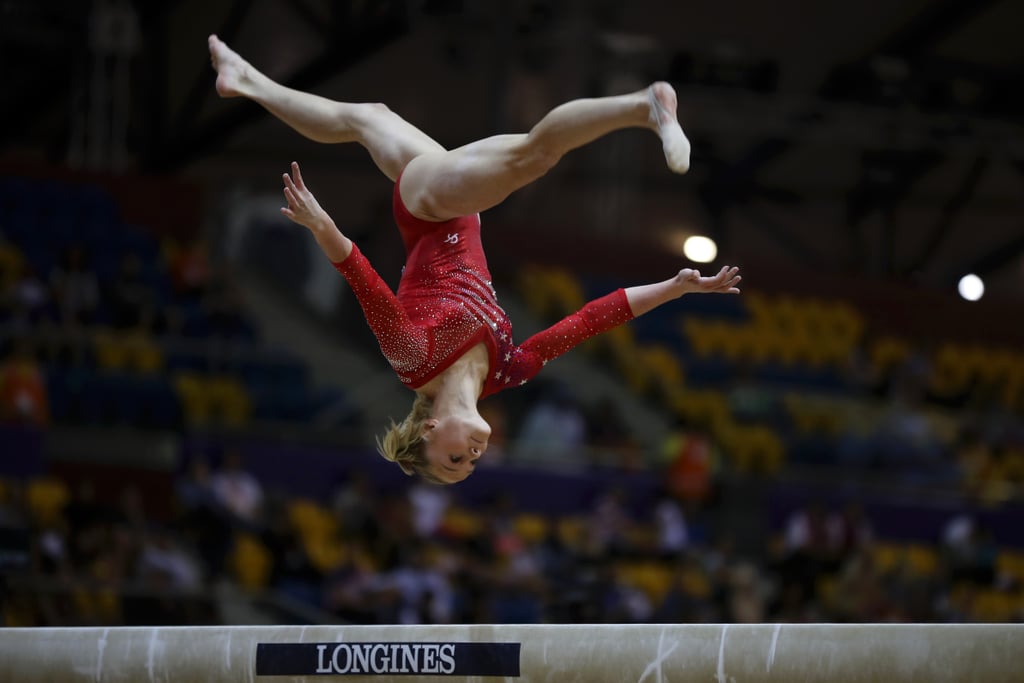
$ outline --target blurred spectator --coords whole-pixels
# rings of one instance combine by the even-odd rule
[[[148,534],[142,546],[138,562],[138,572],[141,578],[154,586],[162,589],[185,590],[194,590],[200,588],[203,576],[199,562],[185,548],[172,530],[158,527]]]
[[[910,353],[889,372],[889,393],[891,398],[911,402],[918,402],[925,398],[932,371],[931,358],[933,351],[931,343],[921,342],[911,348]]]
[[[386,600],[379,576],[365,552],[356,547],[341,565],[337,567],[325,578],[323,592],[323,607],[348,622],[359,624],[369,624],[386,623],[386,618],[381,612],[381,606]]]
[[[816,558],[823,559],[831,556],[834,545],[832,532],[824,503],[816,499],[806,506],[796,510],[790,515],[786,525],[785,538],[787,550],[791,553],[803,553]]]
[[[834,540],[832,536],[825,507],[821,501],[813,501],[806,506],[793,512],[787,521],[784,538],[784,548],[785,554],[780,567],[781,595],[781,609],[787,613],[787,620],[798,621],[808,618],[806,610],[811,609],[816,602],[818,587],[818,578],[837,569]]]
[[[750,364],[746,363],[737,369],[728,392],[728,400],[731,412],[738,420],[754,422],[765,421],[771,417],[775,408],[775,395],[756,380],[753,369]]]
[[[23,260],[20,252],[17,247],[9,243],[0,229],[0,297],[2,297],[18,278],[19,274],[23,267]]]
[[[955,459],[959,479],[965,493],[973,499],[988,505],[998,505],[1011,500],[1024,489],[1024,451],[1014,446],[1013,429],[984,431],[975,424],[969,424],[962,429],[954,446]]]
[[[875,396],[883,394],[887,378],[883,369],[878,366],[872,359],[869,352],[878,341],[869,331],[859,344],[853,345],[842,369],[846,384],[855,394],[865,396]]]
[[[110,321],[113,327],[121,329],[132,329],[142,326],[151,329],[156,313],[157,295],[152,285],[143,278],[143,263],[139,256],[133,253],[125,253],[122,258],[118,275],[110,285],[107,294],[110,311]]]
[[[593,589],[595,599],[599,601],[601,619],[607,623],[644,623],[650,620],[654,611],[649,598],[645,592],[622,578],[612,565],[605,564],[600,567],[598,580]]]
[[[607,465],[625,469],[640,469],[643,465],[642,451],[639,444],[633,436],[621,413],[618,405],[609,397],[601,397],[587,413],[587,442],[594,455],[591,459],[610,456],[606,462],[594,462],[594,464]]]
[[[169,272],[175,292],[184,299],[198,300],[203,296],[211,279],[211,268],[207,251],[204,243],[197,239],[183,244],[179,243],[172,246],[169,262]]]
[[[54,529],[54,542],[48,543],[50,532],[48,525],[31,529],[24,488],[17,480],[6,481],[0,480],[0,627],[4,623],[2,614],[8,599],[5,577],[21,572],[27,572],[33,569],[56,573],[58,567],[63,566],[66,560],[65,546],[62,534]],[[45,556],[51,547],[53,559]]]
[[[202,457],[193,457],[189,462],[185,473],[176,482],[178,509],[178,521],[183,534],[195,547],[211,579],[218,580],[224,575],[227,556],[231,549],[232,526],[230,513],[222,506],[213,488],[213,478],[208,461]]]
[[[658,623],[693,623],[722,621],[723,617],[716,611],[710,598],[712,592],[711,581],[698,556],[694,554],[686,554],[680,557],[671,574],[671,584],[659,604],[655,606],[651,616],[652,620]]]
[[[919,399],[898,399],[890,402],[885,415],[878,426],[874,437],[875,459],[873,465],[890,473],[902,476],[905,480],[917,482],[925,481],[938,482],[949,479],[953,469],[942,462],[943,450],[931,421]]]
[[[268,524],[261,534],[261,538],[272,559],[272,568],[270,580],[270,587],[291,598],[315,607],[320,607],[323,603],[323,598],[321,593],[324,577],[312,561],[302,535],[289,518],[287,511],[287,501],[274,499],[271,514],[267,514]]]
[[[765,601],[765,594],[759,570],[753,563],[743,562],[733,567],[728,578],[728,593],[725,620],[731,623],[757,624],[765,621],[767,614],[767,609]]]
[[[552,384],[527,413],[520,429],[516,443],[516,459],[535,461],[540,460],[553,464],[581,464],[586,440],[586,420],[583,412],[570,391],[559,384]]]
[[[90,268],[87,254],[81,246],[72,246],[65,251],[60,265],[55,267],[50,275],[50,283],[62,322],[76,324],[88,324],[94,322],[100,300],[100,291],[97,277]]]
[[[491,559],[509,557],[522,552],[524,544],[515,527],[516,508],[513,498],[507,493],[500,494],[483,512],[483,535],[489,547],[485,550],[486,556]]]
[[[378,523],[374,513],[375,490],[370,478],[363,472],[356,470],[339,481],[332,498],[331,506],[341,528],[349,535],[358,540],[367,541],[378,534]]]
[[[390,623],[409,624],[450,624],[454,608],[454,596],[447,578],[441,569],[437,553],[431,553],[429,546],[422,543],[413,543],[407,549],[402,562],[383,577],[382,584],[395,593],[394,620]]]
[[[837,576],[834,598],[830,606],[843,622],[876,622],[881,621],[888,616],[890,611],[888,601],[884,593],[882,579],[877,567],[868,553],[859,553],[852,556]]]
[[[662,456],[666,464],[666,485],[669,492],[691,510],[699,508],[711,501],[715,495],[717,464],[717,458],[710,435],[701,430],[689,428],[683,422],[678,422],[662,444]]]
[[[666,558],[678,555],[688,547],[689,541],[689,534],[683,509],[674,496],[664,492],[660,497],[654,509],[654,518],[657,537],[657,548],[659,553]]]
[[[440,528],[450,504],[450,496],[448,491],[445,487],[418,480],[408,490],[408,496],[411,509],[413,527],[417,535],[421,538],[429,538],[435,535]]]
[[[235,283],[221,276],[216,283],[206,288],[201,303],[207,329],[211,336],[228,339],[251,338],[254,332],[245,312],[241,291]]]
[[[46,425],[49,421],[49,407],[45,380],[42,369],[36,361],[32,346],[27,340],[20,338],[14,341],[13,347],[0,365],[0,421],[36,425]]]
[[[67,521],[71,538],[76,539],[81,539],[91,530],[109,523],[113,517],[113,513],[108,506],[98,500],[94,483],[88,479],[81,479],[73,486],[70,500],[63,509],[63,517]]]
[[[485,457],[481,458],[476,467],[487,467],[499,465],[507,460],[507,447],[510,436],[508,432],[508,413],[505,401],[505,394],[498,394],[480,402],[479,407],[481,416],[491,427],[491,432]]]
[[[863,507],[860,503],[853,501],[842,506],[841,510],[833,513],[829,516],[828,531],[832,551],[836,556],[832,563],[837,564],[842,563],[848,558],[862,551],[869,550],[874,540],[874,531],[870,521],[866,518]]]
[[[558,518],[548,516],[544,521],[544,534],[534,550],[535,557],[540,575],[545,578],[547,585],[547,596],[548,609],[556,613],[562,608],[564,599],[570,587],[576,579],[576,566],[578,557],[571,547],[567,545],[560,532]]]
[[[588,553],[603,556],[627,553],[631,544],[628,536],[632,521],[625,505],[625,496],[621,489],[611,489],[600,496],[588,520]]]
[[[25,323],[35,325],[51,315],[51,293],[45,282],[37,274],[31,264],[26,263],[20,275],[15,281],[11,290],[11,299],[15,317],[21,317]]]
[[[211,488],[218,503],[236,519],[246,525],[254,526],[260,521],[264,497],[262,486],[255,476],[245,470],[241,454],[235,450],[228,450],[219,469],[212,475]]]
[[[965,513],[952,517],[943,532],[943,560],[950,580],[954,582],[964,581],[983,586],[993,586],[996,578],[996,561],[997,549],[989,529],[979,522],[975,516]]]

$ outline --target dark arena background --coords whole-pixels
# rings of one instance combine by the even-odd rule
[[[30,627],[228,626],[409,626],[409,642],[449,625],[729,625],[729,638],[759,623],[774,656],[779,624],[999,624],[1005,636],[1024,618],[1024,95],[1024,4],[1016,0],[704,1],[243,0],[0,0],[0,617],[9,634]],[[614,288],[669,278],[683,268],[742,267],[741,295],[686,295],[557,359],[526,386],[485,399],[480,409],[493,428],[490,448],[471,478],[453,487],[410,478],[376,454],[375,435],[408,412],[413,394],[396,381],[350,290],[306,232],[282,216],[281,176],[295,160],[321,203],[394,288],[402,272],[402,244],[391,215],[391,185],[359,145],[323,145],[305,139],[249,100],[218,98],[206,40],[212,32],[280,83],[336,100],[383,103],[450,149],[495,133],[523,132],[564,100],[633,92],[658,79],[673,83],[693,153],[688,175],[671,174],[650,130],[621,130],[569,154],[549,173],[482,216],[483,237],[500,302],[512,318],[517,342]],[[710,676],[729,677],[716,639]],[[391,640],[386,630],[345,640]],[[0,665],[2,681],[25,679]]]

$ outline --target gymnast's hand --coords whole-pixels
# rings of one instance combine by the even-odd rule
[[[288,203],[288,207],[282,207],[281,212],[291,220],[315,232],[335,228],[333,221],[330,217],[321,207],[312,193],[305,185],[297,162],[292,162],[291,166],[292,178],[287,173],[283,174],[284,188],[284,194]]]
[[[284,193],[289,206],[281,208],[281,212],[291,220],[308,228],[313,234],[319,246],[333,263],[341,263],[351,254],[353,246],[351,241],[338,230],[330,216],[323,210],[311,192],[305,185],[297,162],[291,162],[292,177],[283,173]]]
[[[738,286],[742,278],[738,274],[740,268],[724,266],[715,276],[702,277],[697,269],[682,269],[675,278],[681,287],[683,293],[725,293],[736,294],[740,293]]]

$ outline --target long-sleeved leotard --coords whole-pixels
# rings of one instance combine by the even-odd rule
[[[423,386],[479,342],[488,348],[490,370],[481,397],[524,383],[538,373],[543,365],[589,338],[633,319],[624,290],[620,289],[587,304],[583,308],[517,346],[512,340],[511,321],[497,301],[481,243],[479,214],[440,222],[427,222],[412,216],[401,201],[398,179],[393,195],[393,212],[408,254],[397,295],[381,278],[355,244],[349,257],[334,266],[351,285],[384,355],[405,385],[413,389]]]

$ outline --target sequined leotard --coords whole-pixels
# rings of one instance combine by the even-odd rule
[[[485,344],[489,354],[489,374],[480,397],[523,384],[539,372],[543,365],[589,338],[633,318],[624,290],[620,289],[585,305],[582,309],[516,346],[512,340],[511,321],[497,302],[481,243],[479,214],[440,222],[426,222],[411,215],[403,204],[396,183],[393,198],[393,212],[407,251],[406,265],[396,295],[379,276],[355,244],[348,258],[334,266],[349,282],[378,341],[382,352],[404,384],[413,390],[423,386],[479,342]]]

